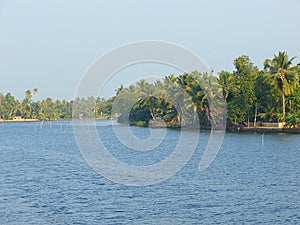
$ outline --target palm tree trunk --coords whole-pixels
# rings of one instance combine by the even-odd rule
[[[195,122],[196,122],[197,118],[197,108],[195,104],[194,104],[193,108],[194,112],[192,124],[193,127]],[[198,117],[198,119],[199,119],[199,118]]]
[[[247,122],[247,127],[250,127],[250,116],[249,111],[248,109]]]
[[[154,122],[155,120],[156,122],[156,119],[152,108],[149,109],[151,110],[149,110],[152,118]]]
[[[282,121],[284,124],[285,120],[285,113],[286,115],[285,108],[285,98],[284,91],[282,91],[282,105],[283,109],[282,107],[283,117],[283,121]]]
[[[255,111],[254,122],[253,126],[255,127],[256,126],[257,116],[257,110],[258,112],[257,107],[257,103],[256,101],[255,107]]]

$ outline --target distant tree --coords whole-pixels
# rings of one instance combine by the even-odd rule
[[[34,95],[38,94],[39,91],[38,88],[33,88],[32,92],[33,92]]]
[[[5,118],[8,119],[13,119],[15,116],[17,111],[22,109],[19,101],[12,95],[10,94],[12,93],[7,93],[4,98],[5,103],[4,104],[6,108],[6,113]]]
[[[5,109],[4,96],[1,92],[0,94],[0,120],[4,118],[3,116],[4,116],[6,108]]]
[[[25,91],[25,98],[29,99],[30,101],[32,97],[32,93],[31,90],[27,89],[29,90]]]
[[[123,85],[120,86],[120,87],[115,90],[116,91],[116,95],[122,94],[123,93],[127,91],[128,89]]]

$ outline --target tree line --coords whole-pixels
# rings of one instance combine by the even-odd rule
[[[233,72],[221,71],[215,77],[213,71],[206,73],[200,73],[196,71],[176,76],[172,74],[152,83],[142,80],[128,87],[122,85],[117,89],[114,97],[108,99],[91,97],[76,99],[71,101],[63,100],[53,100],[49,98],[39,101],[33,101],[32,96],[38,93],[38,89],[26,90],[24,99],[20,101],[8,92],[5,96],[0,93],[0,119],[12,119],[17,115],[31,119],[48,120],[69,119],[73,117],[81,119],[90,118],[98,118],[107,119],[117,117],[120,122],[147,125],[151,122],[163,121],[169,124],[178,124],[193,123],[198,119],[201,125],[210,125],[215,122],[214,111],[209,100],[221,95],[226,105],[226,114],[227,124],[238,124],[246,126],[251,124],[257,126],[261,122],[282,122],[291,127],[300,125],[300,65],[294,62],[296,57],[289,58],[287,52],[280,52],[271,59],[266,59],[261,70],[253,64],[248,56],[243,55],[233,60],[234,68]],[[211,92],[211,86],[218,87]]]

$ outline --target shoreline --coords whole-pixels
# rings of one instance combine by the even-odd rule
[[[225,128],[226,132],[237,133],[283,133],[300,134],[300,128],[289,128],[269,127],[235,127],[229,126]],[[206,126],[194,127],[183,127],[171,125],[164,126],[156,125],[152,125],[148,127],[150,128],[159,128],[178,129],[182,129],[193,130],[201,128],[200,129],[200,130],[207,131],[211,130],[211,127]],[[138,126],[140,125],[129,124],[131,125],[129,126]],[[148,126],[140,126],[141,127],[146,127]]]
[[[53,120],[47,120],[31,119],[27,119],[11,120],[4,120],[0,119],[0,123],[12,123],[17,122],[15,123],[24,122],[47,122],[51,121],[49,122],[60,121],[71,121],[75,120],[78,121],[82,121],[78,119],[74,119],[70,118],[69,119],[65,119]],[[110,119],[96,118],[98,119],[90,119],[93,120],[97,121],[108,120],[112,120]]]
[[[289,133],[300,134],[300,128],[288,128],[270,127],[241,127],[235,128],[229,127],[225,130],[232,132],[239,133]]]
[[[41,120],[35,119],[27,119],[13,120],[4,120],[0,119],[0,123],[4,123],[8,122],[6,123],[17,122],[38,122]]]
[[[244,127],[228,126],[230,127],[226,127],[226,132],[237,133],[285,133],[296,134],[300,134],[300,128],[289,128],[269,127]],[[129,126],[133,126],[154,128],[158,128],[179,129],[183,129],[192,130],[199,129],[199,127],[181,127],[178,125],[170,125],[164,126],[158,125],[144,126],[133,124],[129,124]],[[0,119],[0,123],[6,123],[35,122],[42,122],[41,120],[35,119],[30,119],[10,120],[4,120]],[[206,126],[200,126],[200,130],[207,131],[211,130],[211,128]],[[49,121],[72,121],[72,119],[68,119],[64,120],[44,120],[44,122]],[[100,120],[112,120],[110,119],[96,118],[95,121]]]

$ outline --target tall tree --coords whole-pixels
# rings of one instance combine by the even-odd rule
[[[247,123],[249,127],[249,125],[250,117],[254,116],[254,110],[252,110],[254,107],[254,103],[256,102],[255,89],[254,91],[255,80],[258,73],[258,69],[253,64],[248,56],[243,55],[239,57],[234,60],[235,71],[233,73],[235,77],[238,87],[238,96],[236,96],[236,101],[237,105],[234,107],[236,107],[240,108],[241,118],[242,119],[243,117],[243,119],[247,118]]]
[[[268,76],[265,78],[269,80],[272,85],[276,87],[279,92],[281,93],[282,107],[282,121],[285,122],[286,114],[286,108],[285,97],[290,95],[290,94],[294,92],[295,88],[299,85],[299,79],[298,70],[294,69],[292,65],[292,61],[296,58],[295,57],[289,58],[286,52],[279,52],[278,55],[274,55],[273,59],[266,59],[264,63],[264,69],[268,72]]]

